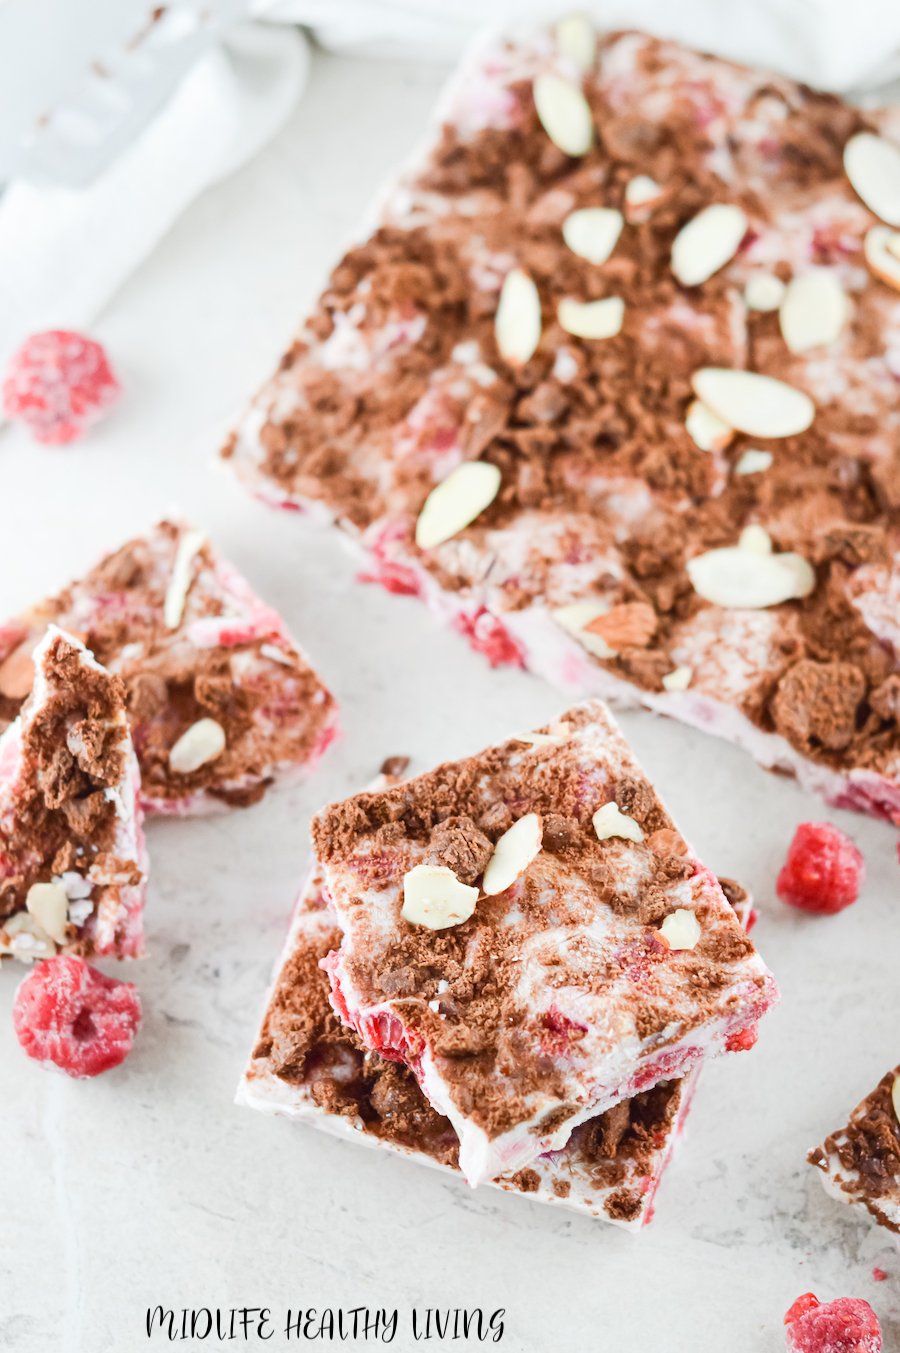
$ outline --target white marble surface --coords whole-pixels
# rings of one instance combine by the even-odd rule
[[[125,377],[122,406],[87,442],[66,451],[41,450],[13,429],[0,436],[4,491],[0,613],[30,602],[174,503],[197,518],[294,628],[342,702],[345,735],[308,787],[275,795],[251,810],[214,820],[150,824],[153,877],[146,917],[150,955],[128,969],[143,994],[146,1027],[125,1067],[92,1083],[69,1082],[24,1059],[7,1014],[21,969],[0,971],[0,1153],[5,1175],[0,1216],[0,1346],[21,1353],[133,1353],[146,1347],[146,1307],[269,1306],[281,1321],[286,1307],[399,1307],[398,1349],[416,1348],[406,1326],[413,1306],[506,1308],[503,1349],[534,1353],[643,1349],[651,1353],[746,1353],[783,1348],[782,1313],[802,1290],[869,1297],[885,1321],[889,1347],[900,1347],[899,1260],[876,1231],[826,1199],[803,1155],[900,1056],[900,935],[895,834],[882,824],[829,812],[862,846],[870,875],[860,904],[836,918],[806,919],[773,900],[773,880],[795,824],[825,811],[791,782],[768,776],[727,746],[641,714],[623,718],[625,728],[688,835],[715,869],[745,879],[762,904],[756,939],[782,982],[783,1004],[764,1023],[758,1048],[706,1070],[680,1151],[659,1196],[656,1222],[640,1237],[489,1191],[475,1193],[437,1174],[233,1107],[231,1101],[305,858],[308,815],[321,803],[357,788],[388,753],[413,752],[420,765],[470,750],[559,709],[555,692],[520,672],[493,672],[454,635],[436,630],[419,604],[358,585],[341,541],[251,503],[210,460],[238,406],[270,368],[335,253],[383,175],[414,142],[444,72],[436,68],[316,58],[310,94],[285,131],[251,166],[198,202],[96,326]],[[245,1347],[298,1348],[280,1337]],[[890,1277],[873,1282],[875,1263]]]

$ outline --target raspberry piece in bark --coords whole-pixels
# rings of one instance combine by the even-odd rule
[[[29,337],[11,360],[3,386],[3,409],[8,418],[24,422],[38,441],[47,444],[64,444],[77,439],[119,395],[120,387],[102,346],[86,336],[71,331],[51,330]]]
[[[51,625],[34,654],[34,690],[15,721],[0,738],[0,953],[26,961],[49,957],[60,949],[82,954],[138,955],[142,948],[142,914],[147,868],[138,795],[140,775],[128,724],[123,683],[100,665],[78,640]]]
[[[307,661],[278,613],[257,596],[247,581],[215,551],[203,532],[167,520],[104,558],[80,580],[0,628],[0,723],[14,716],[31,683],[30,652],[49,622],[81,634],[100,662],[124,681],[132,733],[141,771],[141,799],[145,810],[180,815],[257,802],[274,781],[309,773],[338,732],[336,702]]]
[[[840,1298],[822,1305],[811,1292],[799,1297],[785,1315],[787,1353],[881,1353],[882,1340],[879,1322],[870,1305],[862,1299]]]
[[[857,901],[865,870],[863,857],[853,842],[835,827],[827,823],[804,823],[799,826],[789,849],[786,861],[778,876],[776,887],[779,897],[788,904],[813,913],[834,914]]]
[[[37,1061],[51,1063],[73,1078],[89,1078],[109,1070],[123,1062],[130,1051],[141,1021],[141,1005],[135,986],[106,976],[78,957],[63,955],[40,962],[19,987],[13,1009],[14,1026],[19,1042],[29,1057]]]

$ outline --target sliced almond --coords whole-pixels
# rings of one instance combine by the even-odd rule
[[[181,622],[185,604],[192,580],[192,566],[194,558],[206,542],[206,536],[202,531],[191,530],[182,534],[177,547],[164,603],[164,623],[168,629],[176,629]]]
[[[815,574],[808,562],[793,554],[760,553],[742,547],[727,547],[708,551],[687,561],[687,572],[695,591],[706,600],[727,609],[761,609],[808,595],[815,587]]]
[[[556,42],[559,51],[586,74],[593,68],[596,57],[597,36],[594,28],[587,16],[581,13],[575,13],[558,20],[555,29]]]
[[[573,84],[552,73],[542,73],[534,79],[533,94],[538,117],[550,140],[566,154],[574,157],[584,155],[591,147],[594,140],[594,129],[591,111],[583,92]]]
[[[845,171],[854,189],[868,208],[883,221],[892,226],[900,226],[900,147],[871,132],[863,132],[851,137],[845,146],[843,158]]]
[[[731,260],[747,231],[747,220],[740,208],[727,204],[712,204],[702,210],[681,228],[673,243],[671,254],[671,267],[678,281],[685,286],[695,286],[704,282]]]
[[[785,552],[775,556],[782,569],[789,571],[794,581],[794,598],[802,598],[808,596],[814,591],[816,584],[816,574],[810,562],[795,552]]]
[[[693,674],[691,668],[683,664],[662,676],[661,681],[665,690],[671,692],[685,691],[690,686]]]
[[[564,330],[576,337],[591,340],[611,338],[620,332],[624,315],[624,303],[621,298],[613,296],[590,302],[580,302],[567,298],[560,301],[557,312],[558,321]]]
[[[30,636],[14,649],[0,666],[0,693],[10,699],[24,699],[30,692],[34,683],[35,671],[34,663],[31,655],[34,647],[34,639]]]
[[[454,537],[473,522],[493,501],[499,491],[501,480],[500,470],[493,464],[483,461],[469,461],[460,465],[428,494],[417,521],[415,534],[416,544],[423,549],[431,549]]]
[[[625,215],[629,221],[637,221],[646,219],[652,211],[662,200],[665,194],[663,187],[648,175],[637,175],[627,182],[624,195]]]
[[[867,232],[864,242],[864,253],[867,264],[873,274],[900,292],[900,234],[885,226],[874,226]],[[0,682],[4,670],[0,669]]]
[[[499,352],[506,361],[516,363],[527,363],[535,352],[541,338],[541,303],[537,287],[529,275],[521,269],[513,269],[506,275],[501,290],[495,318],[495,338]]]
[[[50,882],[38,882],[31,885],[26,896],[26,907],[29,913],[55,942],[60,944],[65,941],[68,915],[68,895],[65,887],[62,883]]]
[[[706,452],[713,452],[725,449],[734,438],[734,429],[720,418],[700,400],[694,400],[688,408],[685,423],[687,432],[699,449]]]
[[[470,918],[474,912],[478,897],[478,887],[462,884],[450,867],[419,864],[405,874],[403,882],[404,900],[400,915],[410,924],[423,926],[432,930],[438,930],[461,924]]]
[[[693,950],[701,938],[701,927],[695,915],[690,909],[677,908],[665,917],[659,929],[658,933],[672,951],[680,951]]]
[[[622,213],[615,209],[598,207],[575,210],[567,216],[562,226],[563,239],[572,252],[593,264],[600,265],[607,261],[616,246],[624,224]]]
[[[895,1116],[900,1122],[900,1075],[896,1075],[893,1079],[891,1093],[892,1104]]]
[[[768,313],[779,309],[785,294],[785,284],[775,274],[755,273],[748,279],[744,291],[744,301],[748,308],[757,312]]]
[[[546,732],[532,731],[516,736],[515,741],[522,742],[536,749],[547,746],[557,746],[571,737],[571,726],[567,721],[561,720],[549,726]]]
[[[595,812],[592,819],[597,838],[602,841],[614,837],[625,839],[640,844],[644,839],[643,830],[633,818],[622,812],[615,801],[609,801]]]
[[[748,448],[740,457],[733,468],[736,475],[744,476],[762,472],[771,467],[773,460],[773,456],[771,452],[755,448]]]
[[[226,747],[226,736],[224,730],[218,722],[210,718],[202,718],[187,729],[174,744],[169,753],[169,766],[172,771],[179,774],[189,774],[219,757]]]
[[[37,920],[26,911],[19,911],[0,923],[0,953],[9,953],[25,962],[51,957],[56,953],[56,945]]]
[[[610,610],[609,602],[584,600],[568,604],[554,610],[552,615],[562,627],[575,636],[588,651],[598,658],[608,659],[616,656],[615,651],[598,635],[590,631],[587,626]]]
[[[743,370],[706,367],[694,373],[692,384],[696,395],[724,421],[737,430],[752,436],[767,438],[783,438],[803,432],[811,425],[815,415],[815,405],[805,393],[775,378]]]
[[[585,627],[586,632],[597,635],[616,652],[628,647],[645,647],[656,632],[657,616],[652,606],[645,602],[625,602],[612,606],[610,610],[590,621]]]
[[[749,524],[741,532],[738,543],[738,548],[762,555],[768,555],[772,553],[773,547],[771,537],[760,524]]]
[[[505,891],[529,866],[541,850],[543,829],[541,817],[535,813],[529,813],[516,821],[496,842],[493,855],[484,872],[482,890],[486,896],[493,896]]]
[[[779,311],[779,321],[783,339],[792,353],[800,353],[819,346],[826,346],[838,338],[845,324],[849,310],[847,295],[834,272],[823,269],[816,269],[792,279],[787,287]]]

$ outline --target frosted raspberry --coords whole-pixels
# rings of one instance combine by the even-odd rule
[[[789,849],[786,861],[778,876],[776,888],[782,900],[803,910],[816,913],[829,914],[838,912],[856,901],[864,878],[864,859],[852,841],[829,823],[804,823],[799,826]]]
[[[14,1001],[13,1020],[19,1042],[28,1055],[38,1061],[51,1062],[72,1077],[83,1078],[95,1076],[120,1064],[129,1053],[141,1020],[140,1000],[134,984],[121,982],[103,975],[77,956],[61,955],[39,963],[20,985]]]
[[[37,441],[47,444],[64,444],[77,439],[102,411],[116,399],[120,388],[102,346],[81,334],[59,330],[52,330],[30,336],[12,358],[2,389],[3,408],[7,417],[26,423]]]
[[[811,1292],[800,1297],[791,1307],[785,1316],[787,1353],[882,1353],[882,1338],[878,1320],[869,1304],[862,1299],[842,1298],[822,1305]]]

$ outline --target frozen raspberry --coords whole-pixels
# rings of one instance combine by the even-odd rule
[[[78,957],[63,955],[40,962],[21,984],[16,995],[13,1010],[14,1027],[20,1043],[28,1055],[38,1061],[51,1062],[72,1077],[83,1078],[95,1076],[120,1064],[129,1053],[141,1020],[140,1000],[135,985],[107,977]]]
[[[811,1292],[797,1299],[785,1316],[787,1353],[882,1353],[882,1338],[878,1320],[869,1304],[862,1299],[842,1298],[822,1305]]]
[[[93,340],[74,332],[51,330],[29,337],[12,359],[2,389],[3,408],[7,417],[27,424],[36,440],[46,444],[64,444],[77,439],[102,411],[116,399],[120,388],[102,347]]]
[[[852,841],[829,823],[804,823],[799,826],[789,849],[786,861],[778,876],[776,888],[782,900],[803,910],[824,914],[835,913],[856,902],[864,876],[864,859]]]
[[[785,1314],[783,1323],[788,1326],[810,1310],[821,1306],[818,1299],[812,1292],[807,1292],[798,1297]]]

